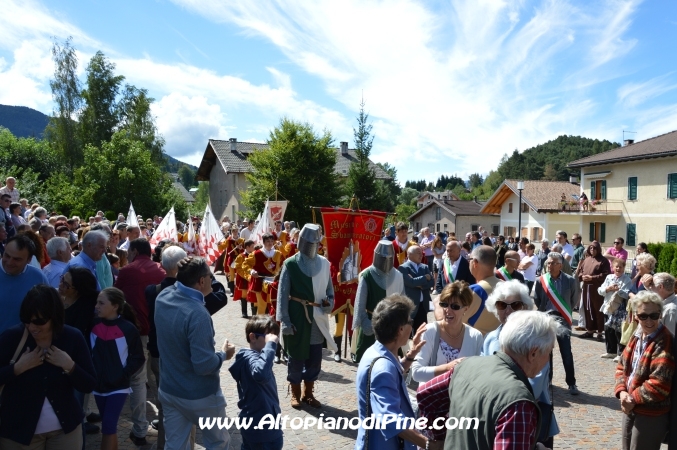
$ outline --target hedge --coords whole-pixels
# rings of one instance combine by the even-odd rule
[[[655,272],[668,272],[677,278],[677,244],[671,243],[647,243],[648,252],[652,254],[657,259],[657,264]]]

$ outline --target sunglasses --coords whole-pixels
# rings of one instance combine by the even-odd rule
[[[620,242],[614,242],[614,245],[618,245],[622,243]]]
[[[38,326],[41,326],[46,324],[49,320],[49,319],[40,318],[36,318],[29,321],[30,322],[25,322],[26,325],[31,324]]]
[[[649,314],[637,314],[637,318],[641,321],[645,321],[649,319],[655,321],[659,319],[661,315],[660,313],[653,313]]]
[[[457,311],[461,309],[462,307],[461,305],[457,304],[452,304],[444,302],[440,302],[439,305],[442,308],[450,308],[453,310]]]
[[[514,311],[519,311],[523,309],[524,309],[525,304],[521,301],[516,301],[511,303],[507,303],[502,301],[496,301],[495,303],[496,309],[502,311],[508,308],[509,307]]]

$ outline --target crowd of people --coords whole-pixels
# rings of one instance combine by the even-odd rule
[[[333,334],[328,319],[334,308],[334,272],[325,256],[327,243],[320,225],[277,221],[273,228],[255,237],[256,222],[222,220],[223,239],[212,271],[205,259],[191,255],[188,227],[181,223],[176,241],[162,240],[152,249],[149,241],[163,217],[108,220],[101,211],[86,221],[53,213],[22,200],[12,178],[0,192],[0,292],[0,387],[0,449],[84,448],[86,435],[102,433],[101,449],[118,448],[118,421],[127,403],[133,426],[128,438],[137,446],[146,445],[149,426],[158,429],[157,449],[193,449],[199,417],[225,417],[226,400],[221,389],[220,373],[225,363],[237,385],[239,416],[258,419],[281,411],[273,365],[285,362],[292,408],[322,408],[314,385],[321,374],[323,347],[331,350],[339,363],[344,333],[351,345],[350,358],[357,364],[356,389],[358,415],[363,419],[374,413],[416,418],[479,417],[480,430],[403,428],[392,422],[380,430],[359,428],[355,448],[552,448],[558,430],[552,396],[553,348],[558,345],[570,396],[579,394],[571,345],[571,328],[583,331],[582,337],[606,342],[605,359],[615,359],[616,394],[623,412],[622,447],[658,449],[669,429],[674,368],[673,340],[677,319],[674,276],[655,272],[656,261],[641,242],[626,272],[628,254],[620,237],[605,251],[596,240],[584,246],[580,235],[558,231],[554,242],[542,241],[538,252],[529,240],[494,236],[481,229],[461,238],[424,229],[412,236],[405,222],[388,227],[374,250],[373,264],[359,273],[353,314],[336,314]],[[226,305],[228,290],[239,304],[248,348],[237,350],[227,339],[216,349],[213,315]],[[243,448],[283,448],[283,430],[242,430]],[[229,447],[229,431],[215,427],[201,431],[203,444],[208,449]],[[151,421],[145,414],[150,385],[159,416]],[[213,272],[226,276],[228,289],[216,280]],[[193,218],[193,230],[200,229],[199,218]]]

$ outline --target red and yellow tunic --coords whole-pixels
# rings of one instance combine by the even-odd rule
[[[278,236],[275,248],[281,252],[285,258],[285,260],[288,256],[286,252],[286,250],[288,243],[288,233],[285,231],[281,231]]]
[[[320,241],[318,245],[318,249],[317,252],[318,254],[326,257],[326,247],[327,243],[326,238],[325,236],[322,236]]]
[[[225,240],[226,244],[222,254],[219,259],[223,258],[223,268],[224,272],[228,274],[229,281],[234,281],[235,274],[235,270],[232,266],[235,259],[241,251],[236,250],[238,246],[243,244],[244,240],[242,238],[234,239],[230,236]]]
[[[285,259],[293,256],[298,252],[296,243],[292,241],[288,243],[285,247],[285,251],[286,255],[285,254]]]
[[[264,283],[264,291],[267,295],[271,302],[268,305],[268,311],[269,315],[275,317],[276,313],[277,301],[277,296],[279,281],[275,281],[271,283]]]
[[[273,277],[280,272],[284,258],[281,252],[275,249],[271,258],[267,257],[263,250],[259,249],[249,255],[242,264],[244,270],[250,273],[254,269],[260,277],[258,278],[249,276],[249,283],[247,297],[247,301],[261,305],[268,302],[268,297],[263,291],[263,277]]]
[[[244,268],[243,266],[245,259],[250,255],[245,252],[241,252],[235,259],[235,269],[235,291],[233,295],[233,300],[236,301],[241,299],[246,300],[248,291],[249,277],[250,279],[249,271]]]
[[[418,245],[414,240],[408,242],[406,247],[401,247],[397,240],[398,239],[392,240],[395,258],[394,259],[394,268],[397,268],[407,260],[407,249],[413,245]]]

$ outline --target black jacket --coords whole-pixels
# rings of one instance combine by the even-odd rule
[[[96,385],[96,375],[92,362],[89,349],[81,332],[75,328],[65,325],[63,331],[53,338],[52,344],[68,354],[76,362],[72,374],[64,374],[62,369],[46,362],[17,376],[14,373],[14,367],[9,363],[23,335],[24,325],[20,324],[8,329],[0,335],[0,385],[5,385],[0,401],[0,437],[7,438],[24,445],[28,445],[32,439],[43,407],[44,399],[48,398],[65,433],[71,433],[82,421],[84,416],[81,406],[74,396],[74,389],[88,394]],[[36,346],[35,339],[29,334],[24,347],[34,351]]]
[[[469,285],[475,284],[476,281],[472,274],[471,274],[468,261],[461,255],[457,275],[454,280],[461,281],[465,281]],[[435,286],[435,292],[441,293],[442,289],[447,285],[446,280],[444,276],[444,267],[439,271]]]

